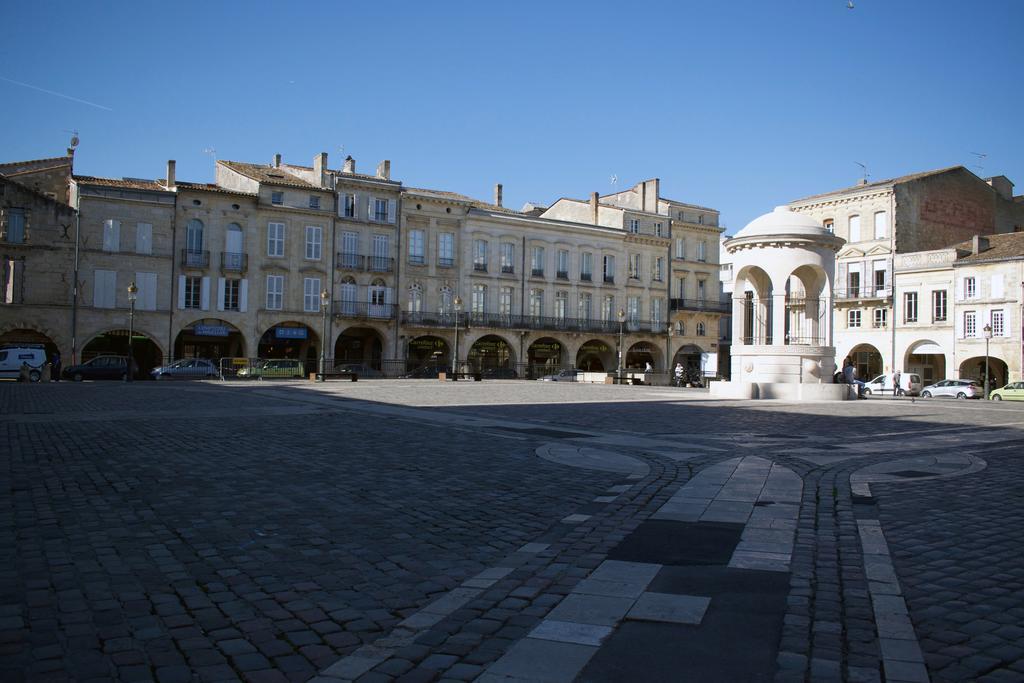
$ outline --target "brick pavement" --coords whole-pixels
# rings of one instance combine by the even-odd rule
[[[758,673],[782,680],[883,680],[885,671],[856,524],[866,516],[881,519],[933,679],[952,680],[965,672],[1008,681],[1021,673],[1012,627],[991,614],[1020,616],[1019,568],[1011,563],[1021,528],[1013,510],[1022,474],[1009,453],[993,457],[1001,471],[912,484],[873,484],[874,506],[857,505],[848,480],[857,469],[892,458],[880,444],[918,448],[1019,438],[1023,406],[870,400],[842,405],[706,401],[703,393],[650,388],[493,383],[371,382],[317,385],[287,382],[275,385],[170,384],[0,385],[0,443],[5,451],[0,487],[7,494],[0,510],[0,677],[4,680],[306,680],[360,651],[384,655],[359,680],[471,680],[511,649],[695,473],[737,454],[753,454],[785,465],[805,478],[787,601],[776,671]],[[566,427],[603,435],[604,447],[646,462],[651,470],[640,480],[536,458],[539,445],[575,437]],[[401,626],[435,601],[516,556],[518,565],[440,619],[415,631]],[[967,481],[972,495],[950,498]],[[494,429],[503,420],[519,428]]]

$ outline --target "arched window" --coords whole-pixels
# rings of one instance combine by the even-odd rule
[[[440,288],[439,292],[440,294],[440,313],[445,316],[451,315],[453,310],[453,293],[451,287],[445,286]]]
[[[848,217],[848,221],[849,237],[848,242],[859,242],[861,239],[861,233],[860,216],[855,214]]]
[[[357,287],[355,279],[350,276],[346,276],[341,282],[339,287],[340,301],[340,310],[342,315],[355,315],[357,307]]]
[[[203,251],[203,231],[204,227],[202,222],[197,219],[192,219],[187,223],[186,238],[186,248],[188,253],[199,253]]]
[[[680,336],[685,335],[685,322],[681,320],[676,322],[676,334]]]
[[[225,242],[223,260],[223,268],[231,270],[241,270],[244,251],[242,228],[236,223],[232,223],[227,226],[225,234]]]
[[[414,284],[409,287],[408,298],[408,311],[414,313],[418,313],[422,312],[423,296],[423,290],[421,285],[417,284]]]
[[[697,336],[706,336],[706,331],[705,324],[702,322],[697,322]]]
[[[391,318],[391,289],[387,287],[383,279],[377,278],[371,282],[368,291],[369,317]]]

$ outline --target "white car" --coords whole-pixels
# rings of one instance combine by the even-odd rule
[[[569,370],[561,370],[558,374],[547,375],[539,378],[540,381],[565,382],[577,382],[577,376],[581,371],[574,369]]]
[[[921,392],[921,396],[925,398],[933,397],[950,397],[959,399],[982,398],[984,393],[983,387],[976,380],[955,380],[947,379],[925,387]]]
[[[19,378],[22,364],[26,364],[30,367],[29,378],[32,382],[40,382],[42,366],[47,362],[45,349],[41,346],[32,347],[8,346],[0,350],[0,377],[7,378]]]
[[[875,394],[882,395],[893,395],[893,374],[885,374],[878,376],[870,381],[865,383],[864,394],[869,395]],[[900,395],[917,396],[921,394],[922,388],[922,382],[920,376],[914,373],[901,373],[900,378]]]

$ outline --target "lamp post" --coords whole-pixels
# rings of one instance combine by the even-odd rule
[[[453,381],[458,381],[458,367],[457,367],[459,355],[459,316],[462,306],[462,299],[456,295],[453,301],[453,306],[455,322],[455,334],[453,355],[452,364],[452,371]]]
[[[138,288],[133,280],[127,288],[127,294],[129,305],[129,328],[127,360],[126,368],[125,381],[130,382],[133,380],[133,343],[134,321],[134,312]]]
[[[983,329],[986,344],[985,345],[985,356],[984,397],[985,401],[989,399],[989,392],[990,388],[989,383],[989,345],[992,334],[992,328],[990,324],[986,324]]]
[[[667,384],[671,385],[673,376],[673,368],[671,363],[672,355],[671,353],[672,341],[674,330],[673,324],[670,322],[667,327],[666,359],[666,372]]]
[[[626,315],[624,309],[619,309],[617,314],[619,322],[618,356],[617,361],[617,373],[620,385],[622,381],[623,359],[623,333],[625,317]]]
[[[327,313],[330,303],[330,294],[325,288],[320,295],[322,314],[322,326],[321,349],[319,363],[319,371],[317,375],[316,381],[321,382],[325,382],[326,364],[327,324]]]

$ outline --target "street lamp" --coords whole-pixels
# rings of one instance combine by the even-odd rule
[[[133,280],[127,288],[127,295],[130,309],[129,318],[128,352],[125,381],[129,382],[133,380],[133,344],[134,312],[138,289]]]
[[[319,372],[315,381],[321,382],[325,382],[326,366],[327,325],[327,313],[330,303],[330,294],[325,288],[320,295],[322,314],[322,326],[321,349],[319,363]]]
[[[983,329],[986,344],[985,347],[985,356],[984,397],[988,401],[990,388],[989,383],[989,345],[992,334],[992,328],[990,324],[986,324]]]
[[[452,371],[453,381],[458,381],[458,370],[457,366],[459,355],[459,316],[462,306],[462,300],[459,296],[455,296],[453,303],[453,308],[455,315],[455,335],[453,355],[452,366]]]
[[[667,327],[666,361],[666,375],[668,384],[671,385],[673,376],[673,368],[671,364],[671,355],[672,339],[674,332],[674,325],[670,322]]]
[[[623,359],[623,328],[626,315],[624,309],[619,309],[617,314],[619,322],[619,329],[617,369],[617,373],[619,380],[620,385],[622,381]]]

